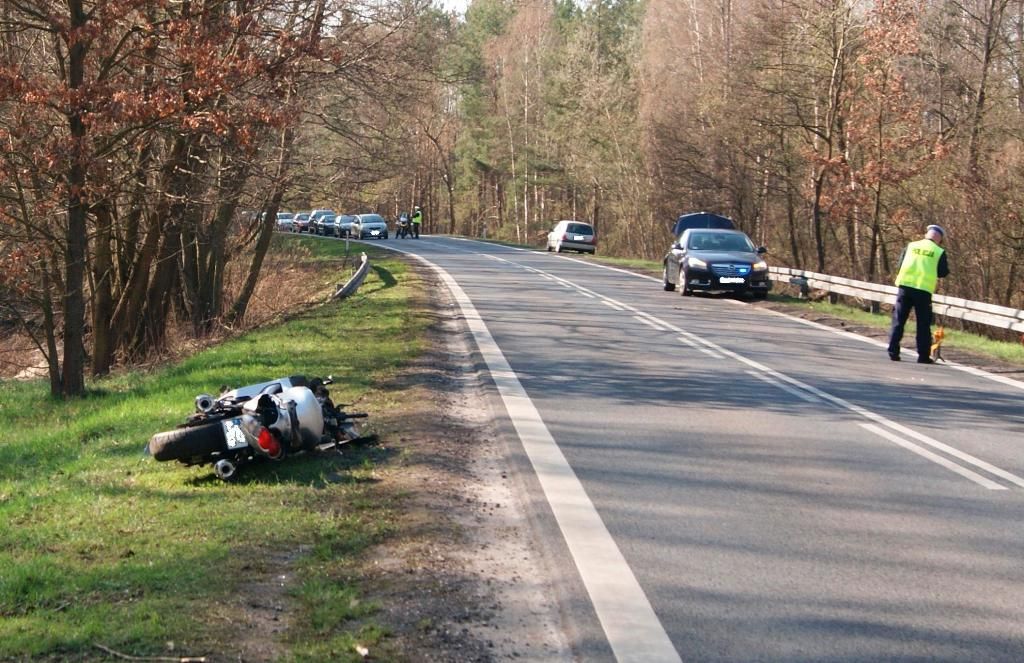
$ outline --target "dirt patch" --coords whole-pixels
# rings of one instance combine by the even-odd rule
[[[392,633],[389,645],[400,659],[422,661],[571,660],[543,560],[536,554],[525,509],[519,501],[508,469],[506,441],[493,430],[492,415],[470,357],[470,342],[444,286],[429,275],[420,292],[432,294],[429,304],[434,320],[429,332],[431,349],[388,387],[405,395],[401,412],[380,417],[386,436],[403,449],[397,462],[381,470],[382,483],[405,496],[403,513],[398,516],[398,533],[364,562],[363,574],[371,598],[383,606],[378,618]]]

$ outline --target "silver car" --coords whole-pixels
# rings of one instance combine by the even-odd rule
[[[586,253],[595,254],[597,243],[594,229],[591,224],[572,220],[563,220],[558,222],[547,236],[547,251],[555,251],[560,253],[566,250],[571,250]]]
[[[277,212],[277,229],[280,231],[286,231],[291,232],[294,228],[293,224],[294,214],[286,212]]]
[[[351,226],[351,235],[357,239],[388,239],[388,228],[385,220],[379,214],[360,214],[355,216]]]
[[[335,217],[334,234],[338,237],[351,237],[352,224],[355,219],[355,216],[347,214],[339,214]]]

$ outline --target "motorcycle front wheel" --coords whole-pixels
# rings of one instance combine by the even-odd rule
[[[157,461],[184,460],[199,456],[207,456],[224,449],[224,433],[220,421],[208,424],[158,433],[153,436],[149,443],[149,451]]]

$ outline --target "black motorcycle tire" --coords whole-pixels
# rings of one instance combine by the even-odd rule
[[[155,434],[151,439],[148,446],[151,454],[158,461],[180,460],[184,461],[196,457],[208,456],[225,448],[223,431],[220,421],[213,423],[168,431]]]

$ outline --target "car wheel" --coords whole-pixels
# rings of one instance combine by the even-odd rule
[[[547,245],[546,243],[546,248],[547,252],[552,252],[552,247],[550,243],[548,243]]]
[[[679,271],[679,287],[681,290],[681,296],[692,296],[693,292],[687,285],[688,281],[688,276],[685,267],[681,267]]]
[[[676,284],[672,283],[668,280],[668,267],[666,262],[663,266],[663,287],[665,291],[675,291],[676,287]]]

